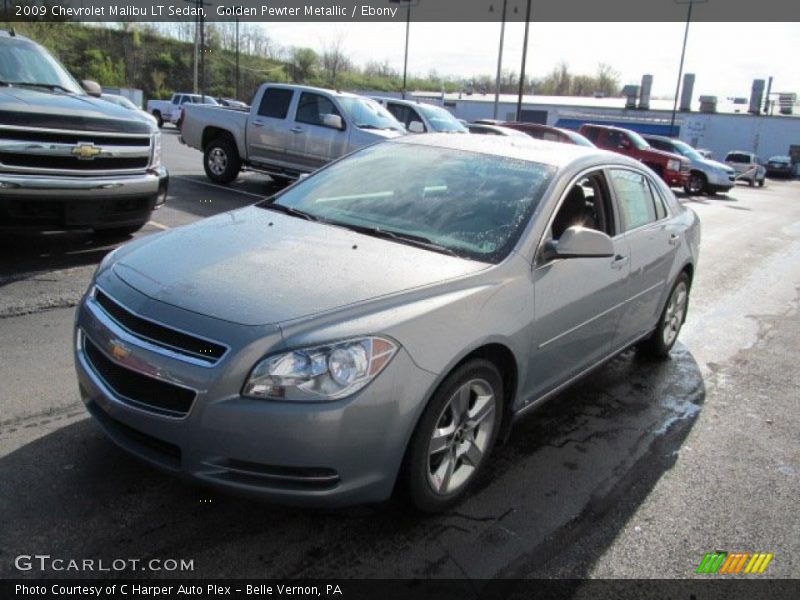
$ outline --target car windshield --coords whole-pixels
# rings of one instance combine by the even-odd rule
[[[560,131],[570,139],[575,144],[584,146],[589,147],[595,147],[595,145],[584,136],[576,132],[569,130],[564,129],[560,129]]]
[[[627,133],[632,142],[636,148],[640,150],[644,150],[650,148],[650,146],[647,141],[643,138],[637,132],[633,131],[628,131]]]
[[[110,95],[102,95],[101,98],[110,102],[131,110],[137,110],[137,106],[128,99],[122,96]]]
[[[672,140],[672,144],[677,152],[686,157],[695,160],[701,160],[704,158],[696,150],[684,142],[676,140]]]
[[[44,88],[49,87],[58,90],[81,95],[85,93],[75,79],[71,77],[64,67],[38,45],[22,39],[11,37],[0,38],[0,85],[31,85]]]
[[[393,115],[384,107],[377,102],[371,99],[362,97],[345,97],[338,98],[339,102],[350,117],[352,121],[357,127],[365,129],[385,129],[401,131],[405,131],[403,125],[397,121]]]
[[[467,130],[451,113],[444,109],[436,106],[425,104],[414,105],[427,119],[430,123],[433,129],[438,132],[467,132]]]
[[[372,235],[482,262],[497,263],[507,256],[519,238],[555,172],[555,168],[548,165],[493,155],[406,143],[381,143],[366,148],[324,169],[260,205],[307,218],[323,221]]]

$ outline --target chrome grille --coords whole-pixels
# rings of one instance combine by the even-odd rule
[[[102,133],[54,130],[42,130],[9,126],[0,126],[0,172],[29,173],[76,176],[128,174],[144,171],[150,163],[152,152],[151,137],[142,134]]]

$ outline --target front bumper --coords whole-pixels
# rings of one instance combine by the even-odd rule
[[[44,176],[0,173],[0,229],[63,230],[67,229],[123,227],[146,223],[155,208],[164,203],[168,192],[169,172],[163,167],[135,175],[92,177]]]
[[[328,506],[381,501],[390,496],[412,431],[435,376],[417,367],[402,348],[378,377],[356,395],[334,402],[306,403],[253,400],[238,394],[253,364],[263,355],[281,348],[280,332],[275,328],[244,327],[221,322],[151,300],[130,289],[114,286],[112,275],[105,277],[104,289],[142,316],[186,331],[187,326],[230,347],[215,366],[191,364],[152,348],[116,322],[89,296],[82,301],[76,315],[75,360],[80,390],[85,405],[107,435],[120,447],[161,469],[228,491],[294,504]],[[141,382],[156,378],[197,391],[188,413],[170,417],[129,401],[100,372],[86,346],[87,340],[118,368],[134,371]],[[125,356],[112,349],[124,346]]]
[[[717,189],[723,190],[724,189],[729,189],[735,186],[736,176],[735,172],[720,172],[712,170],[704,171],[704,172],[710,185]]]

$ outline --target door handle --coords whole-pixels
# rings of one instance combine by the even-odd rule
[[[679,244],[680,240],[680,236],[674,233],[670,235],[669,240],[669,244],[675,246]]]
[[[264,123],[259,121],[255,121],[251,124],[253,124],[253,126],[258,128],[263,127]]]
[[[293,133],[301,133],[305,130],[301,127],[297,126],[292,128],[289,130]]]
[[[628,263],[629,259],[628,257],[617,254],[611,264],[611,268],[616,270],[620,269]]]

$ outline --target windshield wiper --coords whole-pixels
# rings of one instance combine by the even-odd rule
[[[311,221],[321,221],[320,218],[307,212],[284,205],[278,204],[274,202],[268,202],[266,203],[262,203],[258,205],[262,208],[279,212]]]
[[[336,221],[327,221],[328,224],[342,227],[360,233],[383,239],[388,239],[409,245],[461,258],[464,258],[451,249],[436,243],[430,239],[422,236],[383,229],[379,227],[372,227],[347,223]]]
[[[58,90],[70,94],[74,94],[74,92],[58,84],[49,83],[29,82],[5,81],[0,81],[0,85],[11,86],[18,86],[34,87],[45,88],[54,91]]]

